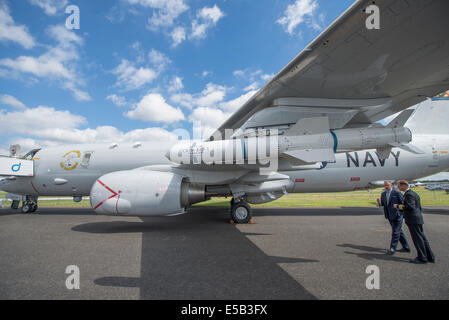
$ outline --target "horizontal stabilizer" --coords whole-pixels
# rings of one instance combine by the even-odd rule
[[[413,114],[415,110],[409,109],[407,109],[399,114],[396,118],[387,125],[387,127],[392,128],[399,128],[404,126],[409,119]]]
[[[409,143],[409,144],[394,143],[390,143],[391,146],[397,148],[399,148],[411,153],[416,154],[425,154],[425,152],[419,148]]]
[[[280,155],[294,165],[298,165],[310,163],[325,162],[336,162],[335,155],[332,149],[312,149],[308,150],[300,150],[288,151]]]
[[[325,133],[329,133],[330,129],[329,122],[329,117],[315,117],[313,118],[305,118],[301,119],[284,134],[287,136],[295,136],[308,135]]]

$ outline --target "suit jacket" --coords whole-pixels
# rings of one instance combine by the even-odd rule
[[[403,211],[404,217],[406,224],[416,224],[423,225],[424,223],[422,212],[422,208],[420,198],[418,194],[412,190],[408,190],[404,195],[404,204],[400,207]]]
[[[391,192],[389,200],[387,199],[388,195],[388,191],[383,192],[381,196],[381,205],[383,205],[385,218],[391,221],[394,221],[402,219],[402,215],[399,209],[394,208],[394,204],[398,204],[399,205],[403,204],[403,198],[402,193],[398,191],[393,189]]]

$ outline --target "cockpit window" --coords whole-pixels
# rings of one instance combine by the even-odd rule
[[[23,156],[22,158],[26,160],[32,160],[35,156],[41,149],[34,149],[32,150]]]

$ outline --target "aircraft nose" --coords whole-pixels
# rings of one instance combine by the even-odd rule
[[[97,180],[91,189],[90,198],[91,205],[95,212],[99,214],[114,215],[121,215],[126,214],[130,211],[131,207],[131,203],[127,200],[122,197],[122,191],[118,187],[117,183],[111,181],[106,176]]]

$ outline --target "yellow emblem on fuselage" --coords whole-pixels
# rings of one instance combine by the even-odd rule
[[[63,156],[63,160],[60,164],[61,168],[65,169],[63,170],[70,171],[76,169],[78,165],[81,156],[81,152],[76,150],[75,151],[71,151],[67,153]]]

